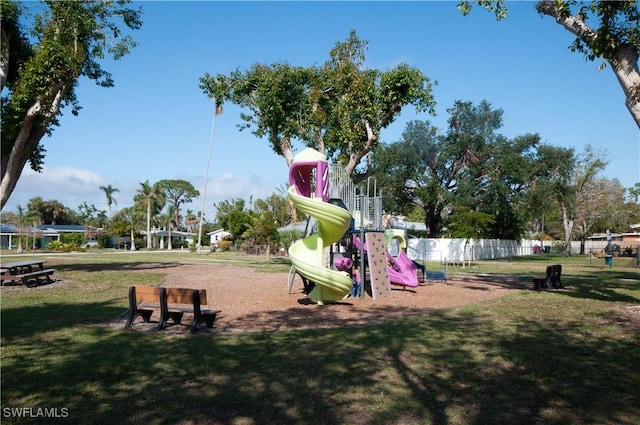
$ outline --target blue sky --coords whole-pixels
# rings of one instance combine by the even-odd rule
[[[284,61],[296,66],[322,65],[335,43],[345,40],[353,28],[361,39],[369,40],[366,67],[385,70],[405,62],[439,83],[434,90],[438,116],[417,115],[407,107],[397,121],[380,135],[383,142],[398,141],[408,120],[428,120],[445,129],[448,108],[457,100],[479,102],[484,99],[504,111],[502,133],[508,137],[539,132],[544,143],[583,150],[586,144],[608,152],[610,163],[604,174],[629,187],[640,180],[640,132],[624,105],[624,95],[611,69],[596,71],[597,64],[567,50],[574,37],[548,17],[543,18],[534,11],[534,2],[510,2],[508,18],[498,23],[493,15],[477,7],[465,18],[457,11],[456,2],[147,2],[134,3],[144,8],[143,27],[132,35],[141,44],[120,61],[104,61],[104,68],[113,74],[116,87],[104,89],[82,79],[76,94],[83,109],[76,118],[67,111],[52,136],[43,140],[46,152],[44,172],[38,175],[27,167],[4,210],[13,210],[38,195],[46,200],[58,200],[74,210],[84,201],[106,211],[105,197],[99,186],[111,185],[117,189],[115,210],[130,205],[140,182],[167,179],[186,179],[203,193],[214,106],[198,87],[200,77],[207,72],[213,74],[249,69],[252,64]],[[223,115],[217,116],[206,197],[205,215],[210,221],[216,213],[212,203],[237,198],[264,198],[288,181],[286,161],[272,152],[267,141],[238,130],[240,108],[225,103]],[[202,200],[198,198],[184,208],[200,211]]]

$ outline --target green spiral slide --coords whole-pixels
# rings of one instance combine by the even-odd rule
[[[338,206],[323,201],[321,197],[307,197],[300,194],[296,185],[291,185],[288,192],[289,197],[298,210],[316,218],[318,223],[318,233],[296,242],[289,249],[289,255],[292,263],[300,275],[316,283],[316,287],[307,295],[310,299],[320,305],[326,302],[334,302],[345,298],[350,292],[353,283],[348,273],[341,271],[336,271],[323,266],[323,254],[324,248],[340,240],[350,226],[351,216],[348,211]]]

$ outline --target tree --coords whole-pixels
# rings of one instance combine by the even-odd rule
[[[270,256],[270,246],[278,243],[277,221],[269,210],[250,217],[251,221],[247,225],[247,230],[241,235],[245,240],[249,240],[256,245],[267,245],[266,254],[267,258]]]
[[[221,226],[232,234],[234,239],[240,238],[246,232],[253,220],[251,213],[245,209],[245,201],[242,199],[235,199],[231,201],[226,200],[219,203],[214,204],[216,211],[216,220]]]
[[[108,186],[100,186],[99,188],[104,192],[109,212],[109,215],[111,218],[112,214],[112,210],[111,208],[112,204],[118,205],[114,197],[114,193],[119,192],[119,189],[115,188],[110,185],[106,185]]]
[[[168,232],[168,241],[167,250],[172,250],[172,237],[171,232],[173,228],[177,225],[176,221],[176,216],[175,212],[176,208],[174,204],[171,204],[167,206],[166,214],[161,215],[159,219],[163,225],[165,225]]]
[[[639,223],[640,217],[640,205],[633,201],[626,195],[627,189],[616,179],[598,178],[594,183],[596,194],[597,205],[592,205],[593,214],[588,217],[592,217],[592,221],[587,223],[591,234],[596,232],[602,233],[609,229],[612,231],[621,233],[628,232],[632,224]],[[578,228],[579,231],[583,230]]]
[[[597,177],[600,172],[605,169],[608,162],[606,158],[606,152],[595,150],[588,144],[583,152],[578,156],[575,168],[571,176],[570,182],[571,186],[566,195],[559,198],[564,232],[565,256],[572,256],[571,245],[576,223],[580,223],[583,228],[581,237],[585,238],[600,206],[600,198],[602,194],[597,184]]]
[[[136,250],[135,237],[138,229],[143,220],[144,214],[144,210],[138,205],[131,206],[133,207],[124,208],[119,212],[119,216],[127,223],[130,234],[130,239],[131,241],[130,248],[131,252]]]
[[[80,108],[75,90],[81,77],[85,77],[104,87],[112,87],[114,83],[111,75],[100,66],[98,60],[109,54],[118,59],[127,54],[135,44],[131,37],[123,34],[123,28],[138,29],[141,25],[141,9],[126,8],[127,1],[110,2],[100,1],[43,1],[41,13],[29,17],[24,2],[1,0],[2,13],[1,24],[2,48],[0,58],[0,90],[2,94],[0,177],[0,209],[4,207],[15,187],[27,162],[34,171],[41,172],[46,150],[41,144],[42,137],[51,133],[59,123],[59,117],[65,107],[70,106],[72,114],[77,115]],[[31,23],[31,28],[26,28],[26,23]],[[124,25],[118,25],[118,20]]]
[[[76,215],[80,223],[84,224],[98,228],[104,226],[107,220],[106,211],[102,210],[98,210],[94,204],[89,205],[85,202],[77,207]]]
[[[442,133],[428,122],[410,121],[402,135],[402,141],[385,146],[375,152],[376,177],[383,188],[383,200],[386,210],[407,215],[417,205],[423,208],[428,237],[439,237],[445,234],[445,229],[452,220],[473,217],[476,222],[483,222],[482,233],[493,238],[518,239],[524,232],[524,225],[531,212],[527,201],[537,179],[543,177],[548,167],[559,167],[566,156],[559,155],[556,159],[543,157],[542,153],[556,149],[541,144],[537,134],[527,134],[509,139],[496,132],[502,125],[502,110],[492,108],[486,100],[477,105],[467,102],[457,101],[448,111],[449,115],[447,133]],[[458,219],[452,215],[456,206]],[[546,160],[544,167],[539,164],[542,159]],[[457,229],[463,229],[458,222]]]
[[[629,195],[633,201],[637,203],[639,201],[640,197],[640,182],[636,182],[633,187],[627,188]]]
[[[292,222],[292,218],[290,214],[288,199],[283,196],[276,193],[275,193],[264,199],[257,199],[254,204],[254,211],[259,214],[269,212],[276,223],[277,227],[284,227]]]
[[[452,207],[452,213],[449,220],[448,227],[449,236],[453,238],[476,239],[491,237],[490,230],[494,221],[490,214],[472,210],[471,208],[463,206]]]
[[[155,215],[164,208],[165,200],[163,191],[157,184],[151,185],[147,179],[146,181],[140,183],[141,186],[134,197],[134,201],[137,203],[142,203],[146,209],[146,244],[147,249],[152,249],[151,224],[151,220],[152,214],[155,210]]]
[[[298,213],[296,208],[292,200],[288,196],[288,187],[289,187],[288,183],[280,184],[276,189],[277,193],[283,198],[286,198],[289,207],[289,211],[290,223],[294,223],[298,222]]]
[[[219,104],[228,101],[248,109],[250,113],[241,113],[242,129],[251,128],[254,135],[267,138],[274,152],[284,157],[289,167],[293,162],[295,141],[313,148],[344,165],[348,175],[358,181],[363,179],[371,172],[367,164],[363,170],[355,172],[361,162],[379,142],[379,133],[396,119],[406,105],[414,105],[417,112],[433,112],[432,82],[418,70],[403,63],[385,72],[364,68],[365,54],[368,42],[358,38],[354,30],[345,41],[337,44],[330,52],[330,58],[322,66],[305,68],[292,66],[286,63],[275,63],[271,65],[256,64],[247,72],[234,71],[228,76],[220,74],[213,76],[206,74],[200,78],[200,87],[208,97],[214,97]]]
[[[535,231],[539,233],[540,240],[544,242],[547,222],[554,222],[548,218],[558,218],[559,201],[565,198],[570,192],[570,179],[575,162],[575,154],[573,149],[563,149],[541,144],[537,149],[538,159],[536,163],[536,178],[533,182],[526,207],[532,212],[533,216],[531,221],[535,222]]]
[[[17,209],[16,221],[15,223],[18,229],[18,241],[17,254],[21,254],[23,251],[23,240],[25,237],[25,229],[31,226],[33,226],[36,219],[35,213],[29,209],[25,210],[25,208],[18,204]]]
[[[143,221],[144,217],[144,209],[139,205],[134,205],[131,207],[126,207],[117,212],[108,222],[107,231],[113,235],[122,236],[129,236],[131,241],[129,249],[133,251],[136,249],[135,242],[135,238],[137,234],[137,230]]]
[[[41,224],[79,224],[79,220],[74,212],[59,201],[55,200],[44,201],[39,197],[34,197],[28,202],[27,207],[29,211],[33,212],[35,216]]]
[[[605,0],[586,2],[575,0],[546,0],[537,2],[536,9],[540,14],[549,16],[577,37],[569,47],[570,51],[582,53],[589,62],[600,58],[603,62],[600,67],[610,66],[623,90],[626,99],[625,103],[635,122],[640,128],[640,73],[638,65],[640,54],[640,12],[637,1],[613,1]],[[495,13],[498,20],[504,19],[508,13],[503,1],[475,0],[476,3]],[[460,1],[457,6],[465,16],[471,11],[470,1]]]
[[[188,203],[192,202],[193,198],[200,196],[200,192],[194,188],[194,186],[188,181],[176,179],[178,180],[162,180],[157,183],[158,186],[163,192],[167,201],[171,203],[174,207],[173,212],[174,214],[173,221],[178,229],[180,226],[180,206],[184,203]]]

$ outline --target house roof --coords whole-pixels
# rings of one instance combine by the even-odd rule
[[[13,233],[17,233],[17,228],[15,225],[11,224],[0,224],[0,233],[4,234]]]
[[[39,226],[34,227],[30,226],[24,226],[22,232],[24,234],[30,234],[35,233],[49,235],[59,235],[60,231],[46,227],[42,228]],[[10,234],[14,235],[19,233],[18,227],[13,224],[5,224],[0,224],[0,234]]]
[[[35,226],[40,230],[44,231],[49,230],[53,230],[64,233],[79,233],[89,229],[97,230],[97,229],[82,225],[61,225],[43,224]]]
[[[157,230],[152,232],[153,236],[168,236],[169,234],[170,233],[172,237],[175,236],[195,236],[198,234],[190,232],[177,231],[173,230],[170,232],[168,230]],[[142,234],[146,234],[146,232],[141,232]]]

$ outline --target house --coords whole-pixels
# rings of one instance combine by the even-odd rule
[[[0,224],[0,248],[5,249],[12,249],[19,246],[19,236],[28,237],[30,241],[28,243],[25,247],[23,243],[23,248],[28,248],[30,245],[38,247],[44,246],[53,240],[59,240],[61,235],[57,232],[49,229],[45,230],[40,229],[36,226],[26,226],[21,229],[12,224]]]
[[[172,248],[176,246],[183,241],[186,241],[189,246],[195,243],[197,238],[197,234],[189,232],[185,232],[173,230],[170,232],[167,230],[151,230],[152,240],[152,247],[162,249],[168,249],[169,235],[171,236],[171,244]],[[141,234],[146,236],[146,232],[142,230]]]
[[[208,233],[207,234],[210,238],[210,246],[217,245],[223,240],[228,237],[232,235],[230,232],[226,231],[223,229],[218,229]]]
[[[55,240],[60,242],[62,234],[80,234],[88,240],[93,241],[99,229],[94,228],[81,225],[57,225],[43,224],[23,227],[21,230],[16,226],[12,224],[0,224],[0,248],[7,249],[11,249],[18,246],[18,236],[21,234],[28,237],[33,241],[29,243],[37,248],[44,248],[51,242]]]

